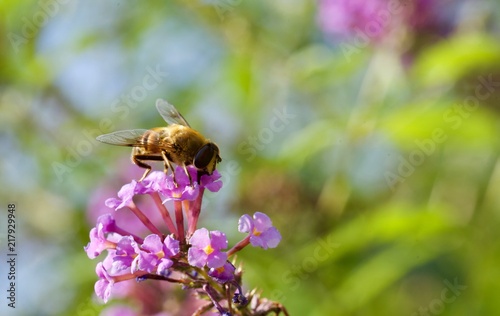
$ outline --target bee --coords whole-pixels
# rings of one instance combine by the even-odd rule
[[[169,126],[165,127],[158,127],[147,130],[141,129],[124,130],[98,136],[96,139],[101,142],[113,145],[132,147],[131,159],[133,163],[142,168],[146,169],[143,175],[139,181],[142,181],[151,171],[152,167],[144,161],[163,161],[165,174],[170,169],[173,174],[175,183],[175,173],[173,172],[172,163],[183,167],[192,185],[192,180],[186,166],[193,165],[198,171],[198,183],[202,174],[212,174],[216,168],[217,163],[221,162],[218,146],[205,137],[197,131],[191,128],[185,119],[173,105],[159,98],[156,102],[156,107],[159,113]]]

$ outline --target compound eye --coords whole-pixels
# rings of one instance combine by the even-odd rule
[[[199,169],[206,169],[209,164],[213,161],[217,154],[216,149],[216,148],[213,144],[209,143],[201,147],[201,148],[197,153],[194,159],[194,166]]]

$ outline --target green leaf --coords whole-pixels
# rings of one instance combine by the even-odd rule
[[[422,52],[420,56],[415,63],[413,74],[418,82],[424,86],[445,85],[451,85],[460,78],[473,70],[497,66],[500,61],[500,42],[496,39],[486,35],[476,34],[466,34],[459,36],[453,37],[448,40],[442,41],[430,48]]]

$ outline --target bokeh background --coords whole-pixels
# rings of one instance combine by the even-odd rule
[[[259,211],[269,214],[284,238],[276,250],[246,249],[239,257],[245,268],[244,282],[247,288],[259,287],[265,297],[281,301],[292,315],[499,315],[500,307],[498,297],[500,274],[500,141],[500,2],[492,0],[394,0],[295,0],[261,1],[232,0],[120,1],[41,0],[0,2],[0,115],[1,287],[0,315],[97,315],[116,303],[100,304],[93,294],[95,260],[89,260],[83,250],[97,213],[107,210],[102,201],[115,195],[120,186],[142,173],[129,162],[129,149],[98,144],[94,136],[120,129],[145,128],[164,125],[153,104],[158,97],[174,103],[192,125],[220,146],[223,161],[219,166],[225,185],[219,193],[208,193],[201,220],[204,226],[226,232],[232,245],[240,239],[236,222],[241,214]],[[16,203],[17,269],[17,309],[6,307],[6,224],[8,203]],[[170,296],[154,298],[154,304],[170,304],[171,315],[185,315],[182,291],[173,289]]]

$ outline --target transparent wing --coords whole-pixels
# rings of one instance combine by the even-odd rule
[[[190,126],[184,118],[174,106],[166,101],[162,99],[158,99],[156,102],[156,106],[158,111],[165,121],[169,124],[174,124],[183,125],[189,127],[191,127]]]
[[[98,136],[96,139],[101,142],[113,145],[126,146],[144,146],[143,139],[144,134],[149,131],[145,129],[134,129],[132,130],[124,130]]]

